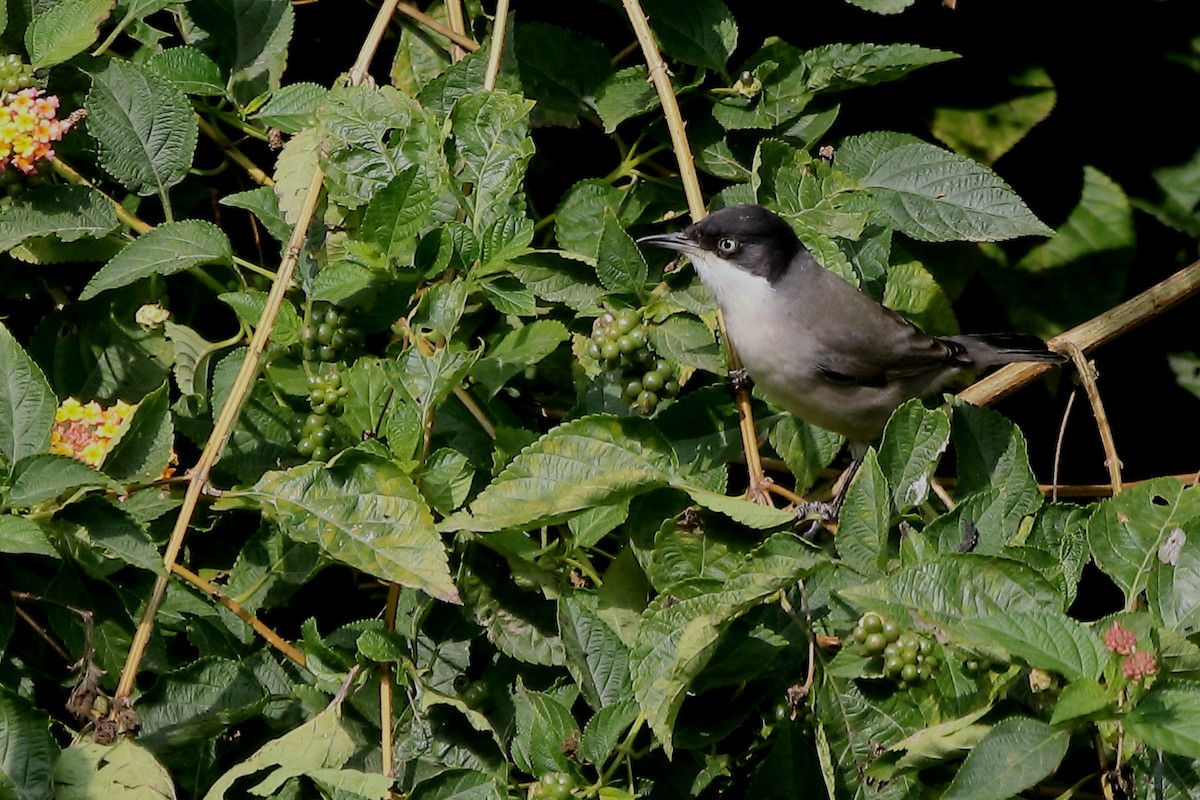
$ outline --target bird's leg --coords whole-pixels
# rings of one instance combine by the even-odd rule
[[[764,472],[759,454],[757,436],[750,405],[750,396],[752,380],[744,368],[737,366],[728,371],[727,376],[728,384],[733,392],[738,410],[744,450],[747,464],[748,478],[747,499],[761,505],[774,506],[770,492],[773,482]]]
[[[848,492],[850,486],[862,463],[862,457],[856,457],[842,474],[839,479],[837,488],[832,499],[827,502],[806,502],[797,506],[794,510],[795,518],[799,521],[809,519],[809,523],[800,534],[805,538],[812,539],[825,522],[832,522],[837,520],[838,514]],[[818,519],[811,519],[815,514]]]

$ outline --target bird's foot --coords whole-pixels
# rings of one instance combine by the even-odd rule
[[[799,535],[806,540],[813,541],[817,538],[821,530],[831,527],[827,523],[836,522],[838,514],[838,508],[834,503],[824,502],[807,501],[793,507],[792,512],[797,522]]]
[[[748,391],[753,387],[753,382],[746,370],[742,368],[728,370],[727,379],[730,386],[735,392],[744,390]]]
[[[758,481],[752,480],[747,489],[747,499],[756,504],[773,507],[774,503],[771,498],[771,488],[774,483],[773,479],[767,476],[763,475]]]

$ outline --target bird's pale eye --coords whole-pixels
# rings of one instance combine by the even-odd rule
[[[726,237],[719,240],[717,244],[720,252],[727,255],[733,253],[738,249],[738,245],[735,239]]]

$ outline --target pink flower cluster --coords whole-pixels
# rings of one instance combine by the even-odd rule
[[[27,175],[35,171],[37,161],[53,157],[54,151],[51,143],[60,140],[71,124],[69,120],[58,120],[56,116],[60,101],[55,95],[45,95],[41,89],[27,88],[12,94],[0,95],[0,172],[9,164]]]
[[[135,407],[120,400],[112,408],[105,408],[94,401],[84,404],[73,398],[67,398],[56,411],[54,428],[51,434],[51,453],[70,456],[98,468],[103,461],[123,423],[132,413]]]
[[[1157,674],[1157,660],[1151,652],[1136,650],[1137,638],[1136,633],[1115,621],[1105,635],[1105,647],[1111,652],[1124,656],[1121,665],[1123,676],[1128,680],[1136,682]]]

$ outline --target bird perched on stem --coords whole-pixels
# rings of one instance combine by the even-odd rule
[[[768,400],[802,420],[846,436],[854,462],[840,492],[830,505],[816,508],[828,519],[834,518],[855,471],[870,444],[880,436],[891,413],[909,398],[935,396],[961,373],[1020,361],[1065,362],[1036,337],[1017,334],[931,336],[818,263],[785,220],[760,205],[737,205],[719,210],[679,232],[646,236],[637,241],[686,254],[722,310],[727,331],[747,373]]]

